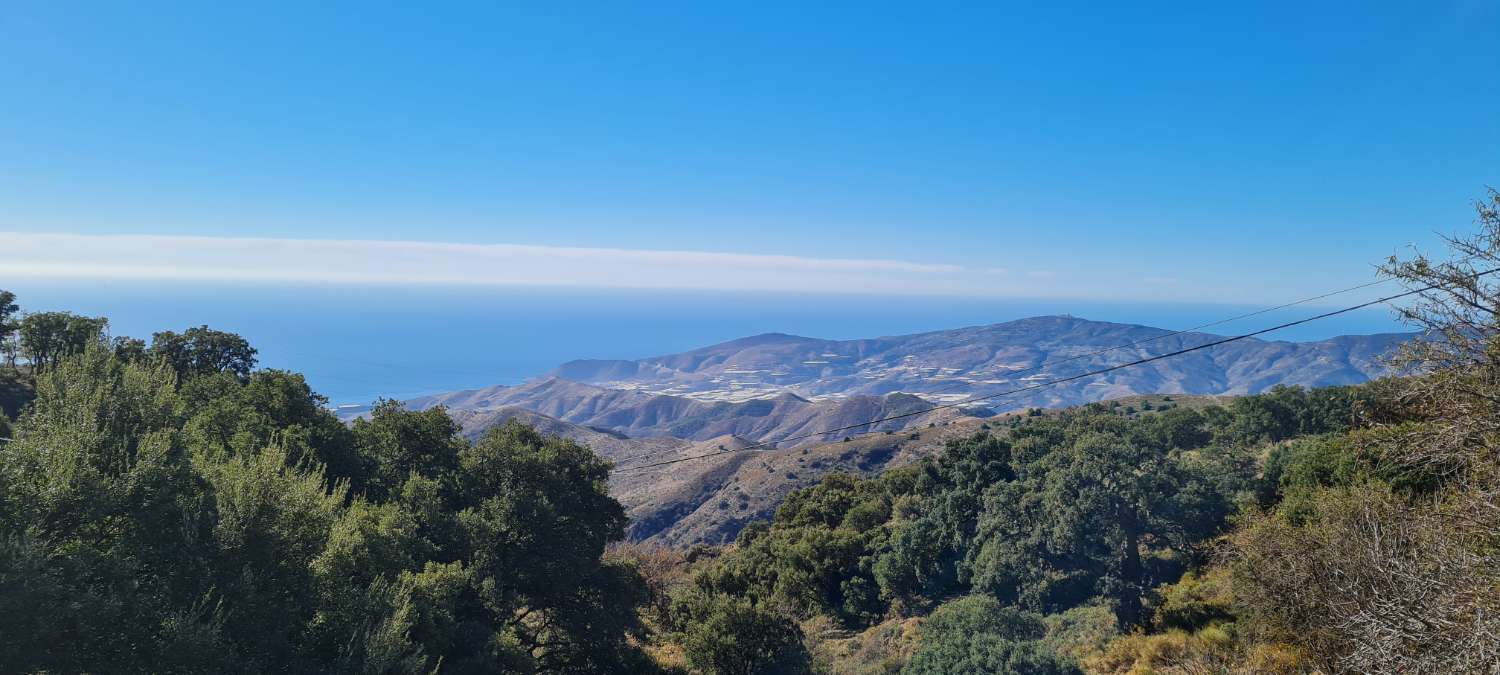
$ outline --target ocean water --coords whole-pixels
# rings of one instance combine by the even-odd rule
[[[877,337],[992,323],[1045,314],[1071,314],[1082,318],[1183,329],[1261,308],[1253,306],[1143,302],[859,296],[835,295],[420,286],[185,283],[0,279],[0,287],[15,291],[24,311],[64,310],[110,317],[113,334],[148,338],[152,332],[204,324],[244,335],[259,351],[261,366],[300,371],[334,404],[367,403],[378,397],[404,398],[452,390],[522,382],[576,358],[638,358],[673,353],[749,335],[777,332],[832,339]],[[1372,308],[1278,332],[1267,339],[1314,340],[1338,335],[1404,330],[1386,308]],[[1394,292],[1394,288],[1378,287],[1328,300],[1340,305],[1302,306],[1218,327],[1208,332],[1239,334]]]

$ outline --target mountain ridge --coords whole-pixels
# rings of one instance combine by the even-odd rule
[[[897,429],[965,416],[984,416],[1029,408],[1053,408],[1150,393],[1209,396],[1257,393],[1279,384],[1311,387],[1360,383],[1386,373],[1381,357],[1413,334],[1348,335],[1303,342],[1251,338],[1048,387],[1027,389],[1032,384],[1066,378],[1224,339],[1219,335],[1084,319],[1068,315],[1046,315],[993,324],[853,340],[831,340],[780,333],[762,333],[681,352],[636,360],[602,359],[568,361],[541,377],[516,386],[498,386],[419,397],[405,402],[414,409],[443,405],[456,411],[518,407],[564,421],[633,437],[670,436],[699,442],[726,434],[774,444],[796,437],[801,444],[837,440],[837,435],[818,432],[1018,389],[1025,389],[987,402],[985,408],[920,413],[875,426],[875,430]]]
[[[713,400],[755,397],[790,391],[810,400],[839,395],[879,395],[898,391],[944,402],[1017,386],[1010,373],[1035,381],[1073,376],[1092,370],[1222,340],[1224,336],[1200,332],[1179,332],[1142,325],[1094,321],[1066,315],[1049,315],[978,326],[854,340],[828,340],[772,333],[732,340],[679,353],[629,361],[569,361],[549,374],[607,388],[622,388]],[[1022,396],[1011,408],[1076,404],[1124,395],[1163,393],[1202,395],[1254,393],[1275,383],[1314,386],[1357,383],[1384,373],[1379,357],[1412,333],[1341,336],[1306,342],[1250,338],[1181,357],[1107,375],[1101,382],[1058,386],[1062,394]],[[1117,385],[1105,396],[1090,395],[1079,387]]]
[[[1023,392],[994,402],[993,408],[921,412],[943,402],[1012,389],[1220,340],[1221,336],[1055,315],[908,335],[839,341],[768,332],[678,353],[638,360],[576,360],[523,384],[444,393],[408,400],[410,408],[448,406],[470,437],[515,418],[586,444],[624,469],[647,462],[702,457],[667,471],[615,472],[610,488],[630,514],[629,538],[676,546],[729,541],[746,522],[769,515],[788,491],[810,484],[832,470],[866,475],[940,451],[943,442],[974,432],[993,414],[1015,414],[1029,408],[1060,408],[1103,400],[1169,395],[1173,401],[1255,393],[1279,384],[1314,386],[1361,383],[1386,372],[1381,357],[1413,334],[1346,335],[1305,342],[1247,339],[1070,383]],[[906,413],[920,413],[867,428],[831,433],[827,430]],[[764,443],[759,453],[725,452]]]

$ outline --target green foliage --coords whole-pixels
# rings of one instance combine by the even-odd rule
[[[406,410],[398,401],[382,400],[376,404],[368,418],[356,420],[351,429],[365,464],[362,470],[367,481],[366,492],[378,499],[386,499],[397,493],[412,474],[440,481],[447,495],[457,488],[446,479],[453,476],[464,442],[458,437],[459,427],[440,407],[418,412]]]
[[[600,669],[626,651],[625,636],[641,630],[633,609],[645,601],[641,580],[631,568],[599,563],[606,544],[623,538],[624,509],[607,494],[608,463],[573,441],[544,436],[515,420],[489,431],[476,445],[461,452],[457,495],[453,501],[461,539],[483,601],[539,614],[535,628],[522,628],[517,639],[530,650],[541,652],[537,662],[547,669],[591,672]]]
[[[1205,481],[1192,475],[1169,453],[1170,449],[1139,433],[1114,416],[1076,418],[1062,433],[1065,441],[1022,469],[1018,480],[989,488],[970,564],[974,586],[1034,609],[1056,611],[1080,604],[1100,592],[1113,599],[1122,626],[1141,622],[1140,597],[1156,580],[1142,559],[1143,540],[1151,539],[1157,547],[1184,554],[1195,543],[1213,532],[1227,514],[1227,504]]]
[[[1082,671],[1038,641],[1014,641],[988,634],[980,634],[972,637],[922,645],[901,673],[905,675],[946,675],[952,673],[964,673],[1006,675],[1081,675]]]
[[[1081,673],[1077,667],[1041,641],[1046,631],[1041,616],[1006,607],[990,596],[970,596],[941,605],[922,625],[921,645],[903,670],[903,675],[934,675],[952,673],[1055,675]]]
[[[893,526],[888,549],[879,554],[873,566],[873,572],[884,599],[898,601],[911,606],[922,606],[927,598],[941,597],[958,585],[956,548],[944,521],[940,516],[927,516]]]
[[[1063,612],[1044,616],[1048,632],[1043,641],[1054,649],[1059,655],[1076,660],[1104,649],[1109,642],[1121,635],[1114,613],[1107,603],[1098,602],[1072,608]]]
[[[797,621],[829,620],[847,629],[873,625],[894,616],[925,614],[940,605],[923,634],[943,633],[946,620],[978,622],[980,604],[1055,615],[1055,635],[1071,634],[1099,649],[1121,629],[1227,621],[1224,596],[1197,595],[1181,586],[1163,599],[1156,590],[1204,560],[1205,542],[1225,530],[1235,506],[1288,476],[1324,476],[1301,456],[1302,440],[1284,446],[1283,434],[1334,433],[1345,430],[1366,393],[1357,389],[1319,390],[1279,389],[1228,407],[1173,408],[1127,418],[1108,405],[1014,418],[1016,425],[951,442],[940,456],[869,479],[830,474],[818,485],[790,494],[771,522],[747,525],[732,550],[697,572],[692,587],[713,597],[729,596]],[[977,637],[934,641],[910,667],[953,672],[987,668],[1071,672],[1071,660],[1086,654],[1033,625],[1022,637],[994,626],[955,631]],[[975,596],[960,603],[942,603],[967,593]],[[1261,458],[1270,456],[1271,467],[1263,477]]]
[[[891,474],[884,478],[893,488],[912,496],[898,504],[897,517],[890,524],[890,545],[878,554],[874,569],[884,598],[905,606],[921,607],[963,589],[961,564],[976,531],[983,491],[986,486],[1013,480],[1015,476],[1012,446],[994,435],[983,433],[949,445],[946,454],[909,475]]]
[[[248,657],[256,671],[289,670],[297,663],[301,630],[315,612],[315,582],[310,564],[322,553],[345,498],[341,491],[329,492],[320,471],[301,470],[288,464],[285,450],[269,448],[255,455],[242,455],[202,466],[214,496],[216,519],[214,529],[216,588],[224,605],[233,608],[226,626]]]
[[[1021,611],[1013,607],[1005,606],[992,597],[984,595],[972,595],[948,602],[937,608],[922,624],[923,640],[945,641],[985,632],[1010,640],[1038,640],[1045,636],[1046,629],[1040,615]]]
[[[1155,608],[1155,633],[1135,633],[1118,638],[1084,662],[1100,673],[1179,672],[1268,673],[1343,672],[1484,672],[1500,661],[1500,608],[1495,591],[1500,584],[1495,495],[1500,485],[1497,402],[1500,398],[1500,285],[1487,275],[1500,263],[1500,191],[1477,204],[1479,233],[1451,240],[1451,260],[1391,258],[1380,270],[1419,294],[1395,311],[1422,331],[1422,338],[1401,343],[1390,364],[1406,375],[1357,387],[1306,391],[1281,388],[1235,401],[1212,422],[1215,442],[1242,457],[1262,454],[1253,446],[1271,442],[1253,496],[1230,535],[1217,543],[1216,564],[1160,589]]]
[[[15,334],[20,325],[19,316],[20,309],[13,292],[0,289],[0,356],[4,356],[8,365],[14,366],[16,351]]]
[[[1267,508],[1275,507],[1281,517],[1300,522],[1310,513],[1324,488],[1339,488],[1377,482],[1406,495],[1430,495],[1451,478],[1445,473],[1448,467],[1425,465],[1404,465],[1387,461],[1370,451],[1369,446],[1383,435],[1408,433],[1420,425],[1404,424],[1380,431],[1362,431],[1350,434],[1328,434],[1295,439],[1275,447],[1267,457],[1257,493],[1260,505]]]
[[[808,672],[809,655],[803,646],[801,632],[795,623],[775,612],[769,611],[748,599],[726,595],[695,592],[673,605],[678,624],[682,627],[682,642],[691,665],[706,675],[781,675]]]
[[[1227,407],[1232,418],[1228,425],[1218,430],[1217,434],[1222,441],[1237,443],[1275,442],[1298,436],[1346,431],[1352,427],[1360,406],[1366,404],[1370,392],[1368,388],[1352,387],[1332,387],[1309,390],[1298,387],[1275,386],[1265,394],[1237,398]]]
[[[96,340],[72,356],[48,362],[10,443],[0,445],[0,672],[506,672],[646,672],[654,668],[631,643],[645,635],[636,611],[647,599],[635,567],[603,559],[604,546],[623,537],[624,509],[607,494],[608,464],[585,448],[514,423],[495,430],[471,447],[442,410],[411,412],[389,404],[351,430],[336,422],[300,375],[276,371],[244,372],[235,365],[204,367],[130,355]]]
[[[1155,603],[1153,624],[1159,628],[1194,631],[1216,624],[1227,623],[1234,620],[1234,601],[1233,584],[1226,568],[1215,567],[1202,574],[1190,572],[1175,583],[1163,587],[1159,592],[1159,600]]]
[[[14,420],[19,417],[21,411],[34,397],[34,386],[33,379],[26,370],[0,367],[0,418]]]
[[[145,361],[150,358],[146,343],[142,340],[125,336],[112,338],[110,345],[116,358],[125,362],[132,362]]]
[[[1,597],[18,605],[3,616],[6,647],[0,669],[7,672],[151,670],[152,664],[163,663],[178,641],[191,638],[200,645],[213,634],[213,614],[204,609],[202,590],[211,585],[211,569],[204,563],[209,548],[210,522],[199,499],[204,482],[194,475],[173,433],[171,372],[121,364],[97,347],[74,359],[62,361],[37,380],[37,400],[21,418],[13,441],[0,447],[0,565]],[[194,613],[205,621],[200,631],[185,631],[179,624]]]
[[[103,341],[108,324],[107,318],[99,317],[85,317],[66,312],[40,312],[26,315],[19,323],[19,348],[34,370],[41,372],[55,365],[68,356],[79,353]]]
[[[863,624],[881,614],[877,586],[870,569],[870,551],[880,533],[876,528],[888,518],[890,497],[875,483],[840,474],[826,477],[818,486],[789,495],[777,513],[777,521],[791,526],[773,528],[751,527],[742,532],[739,541],[740,554],[709,570],[700,579],[700,583],[722,592],[742,594],[788,608],[801,618],[820,613],[837,617],[849,624]]]
[[[609,464],[584,447],[511,422],[470,443],[443,409],[413,411],[383,400],[366,419],[344,426],[297,373],[253,370],[255,351],[238,336],[201,327],[157,336],[148,350],[140,340],[105,341],[105,320],[46,312],[19,322],[20,341],[35,373],[7,368],[0,392],[14,422],[0,415],[0,490],[0,672],[648,672],[656,668],[636,646],[649,638],[639,610],[647,605],[680,647],[677,657],[703,673],[802,673],[813,667],[800,624],[846,630],[879,624],[908,637],[883,668],[911,672],[1074,673],[1077,658],[1108,671],[1170,664],[1292,672],[1312,653],[1325,664],[1354,663],[1350,646],[1394,637],[1351,630],[1395,630],[1361,607],[1392,601],[1411,613],[1438,612],[1433,647],[1405,645],[1403,654],[1430,663],[1475,649],[1454,626],[1474,626],[1495,612],[1473,599],[1493,588],[1493,517],[1450,497],[1455,486],[1493,474],[1488,428],[1468,431],[1489,381],[1456,371],[1443,394],[1470,406],[1462,419],[1434,403],[1416,412],[1368,387],[1274,391],[1203,409],[1159,406],[1146,415],[1120,415],[1118,405],[1029,414],[949,444],[941,455],[867,479],[838,474],[788,496],[772,521],[749,525],[725,554],[673,573],[692,580],[672,593],[646,583],[638,565],[604,551],[624,535],[625,511],[608,493]],[[1207,542],[1224,531],[1235,503],[1250,507],[1230,542],[1231,565],[1201,569]],[[1398,566],[1415,589],[1394,597],[1383,583]],[[1447,453],[1411,459],[1417,444]],[[1382,420],[1377,429],[1352,429],[1360,418]]]
[[[186,380],[196,376],[229,373],[241,380],[247,379],[256,362],[256,350],[240,335],[210,329],[206,326],[190,328],[179,334],[171,331],[158,332],[153,335],[150,353],[152,357],[164,360],[177,374],[180,379]]]
[[[354,435],[326,409],[327,400],[310,389],[302,375],[283,371],[267,370],[256,372],[243,382],[233,373],[218,373],[194,377],[181,385],[178,400],[178,413],[184,420],[182,433],[187,443],[198,451],[220,456],[254,453],[273,443],[285,449],[292,463],[313,462],[323,465],[331,479],[348,479],[356,490],[362,490],[366,483],[366,466],[356,449]]]

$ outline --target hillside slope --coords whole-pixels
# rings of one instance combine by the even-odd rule
[[[727,436],[743,437],[758,442],[777,443],[795,436],[815,435],[797,442],[808,443],[839,438],[838,434],[820,434],[824,431],[859,424],[868,420],[918,412],[932,407],[932,403],[905,393],[811,401],[786,392],[770,398],[734,402],[697,400],[685,397],[597,387],[552,377],[513,387],[497,387],[412,399],[406,405],[419,410],[443,404],[453,411],[476,411],[517,407],[570,423],[617,432],[634,438],[664,436],[701,441]],[[876,424],[874,430],[898,429],[950,419],[964,414],[987,415],[987,410],[978,409],[962,412],[946,409]]]
[[[992,418],[957,417],[905,429],[795,447],[733,452],[753,444],[743,437],[724,436],[698,441],[666,437],[631,438],[618,433],[574,424],[520,408],[451,412],[467,438],[476,439],[491,427],[516,419],[546,433],[579,441],[623,469],[674,459],[695,458],[653,470],[613,472],[609,492],[625,506],[630,522],[627,532],[629,539],[677,547],[731,542],[747,522],[769,519],[788,493],[817,483],[826,474],[838,472],[869,476],[940,453],[946,443],[989,429],[1002,430],[1014,413]],[[1148,400],[1160,406],[1199,406],[1217,399],[1178,397],[1164,404],[1161,397],[1134,397],[1121,400],[1121,405],[1137,405]]]
[[[744,438],[728,435],[697,441],[668,437],[633,438],[614,432],[575,424],[521,408],[511,407],[480,411],[456,410],[449,412],[470,440],[478,439],[488,429],[516,419],[545,433],[578,441],[623,468],[655,462],[710,455],[651,471],[615,471],[610,480],[610,494],[622,503],[630,519],[628,538],[678,546],[731,541],[747,521],[768,518],[788,492],[815,482],[833,470],[869,474],[939,451],[946,440],[973,433],[983,421],[973,418],[960,418],[948,423],[892,434],[873,434],[842,442],[817,444],[809,447],[743,452],[732,452],[753,444]]]
[[[629,538],[676,547],[731,542],[747,522],[770,519],[789,493],[816,484],[828,474],[841,472],[868,477],[942,453],[947,442],[964,439],[982,431],[1003,435],[1014,417],[1026,417],[1026,413],[1010,413],[992,418],[959,418],[906,429],[799,447],[729,454],[684,462],[653,471],[616,473],[611,479],[611,490],[621,501],[634,506]],[[1197,408],[1225,401],[1221,397],[1137,396],[1117,400],[1121,409],[1159,410],[1176,407]],[[667,459],[703,454],[702,449],[684,449],[666,454]],[[628,467],[662,459],[654,456],[648,460],[624,461],[619,466]],[[1058,411],[1042,411],[1048,417]]]

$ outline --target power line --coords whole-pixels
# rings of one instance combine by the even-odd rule
[[[1388,283],[1397,277],[1387,277],[1310,297],[1187,328],[1181,329],[1119,345],[1104,348],[1056,360],[1045,361],[1037,365],[1008,372],[1008,376],[1042,370],[1048,367],[1133,347],[1250,318],[1367,288]],[[910,393],[917,396],[943,392],[965,382],[957,381],[927,391]],[[1480,256],[1473,255],[1458,259],[1457,263],[1471,262]],[[651,455],[638,455],[621,459],[627,460]],[[784,442],[791,439],[783,439],[777,442]]]
[[[855,429],[879,423],[967,405],[971,403],[1053,386],[1177,356],[1266,334],[1272,332],[1339,315],[1398,299],[1441,288],[1442,284],[1435,284],[1423,288],[1412,290],[1240,335],[1220,339],[1203,344],[1092,371],[1081,374],[1052,380],[979,397],[973,397],[961,402],[934,406],[923,410],[885,417],[861,423],[783,439],[779,442],[797,440]],[[737,452],[743,452],[762,447],[770,447],[770,443],[763,442],[731,451],[727,450],[618,469],[617,472],[638,471],[688,461]],[[1497,268],[1472,275],[1476,278],[1500,271]],[[866,431],[858,435],[874,432]]]
[[[1011,371],[1006,374],[1012,377],[1026,373],[1039,371],[1053,366],[1129,348],[1273,312],[1390,282],[1396,277],[1387,277],[1306,298],[1183,329],[1172,331],[1123,344],[1099,349],[1059,359],[1045,361],[1036,365]],[[928,395],[945,391],[968,382],[956,381],[940,387],[921,392],[909,392],[917,396]],[[618,458],[619,462],[658,456],[663,452],[649,452]],[[811,434],[774,441],[778,443],[832,433],[838,430],[830,430]],[[975,399],[967,399],[952,405],[962,406]],[[897,417],[884,418],[866,424],[901,418]],[[771,444],[767,442],[749,448]]]
[[[1101,348],[1101,350],[1089,351],[1085,353],[1047,362],[1010,372],[1006,375],[1019,375],[1028,372],[1035,372],[1065,363],[1076,362],[1081,359],[1089,359],[1089,357],[1095,357],[1121,350],[1128,350],[1132,347],[1137,347],[1153,342],[1163,341],[1168,338],[1175,338],[1186,333],[1193,333],[1205,329],[1211,329],[1216,326],[1233,323],[1277,311],[1281,309],[1294,308],[1299,305],[1303,305],[1343,294],[1350,293],[1394,281],[1396,278],[1385,278],[1347,288],[1318,296],[1309,297],[1272,308],[1261,309],[1234,317],[1227,318],[1187,329],[1178,330],[1149,338],[1144,338],[1122,345],[1116,345],[1112,347]],[[912,392],[915,396],[928,395],[944,392],[965,383],[951,383],[946,386],[924,392]],[[787,440],[782,440],[777,443],[786,443]]]

